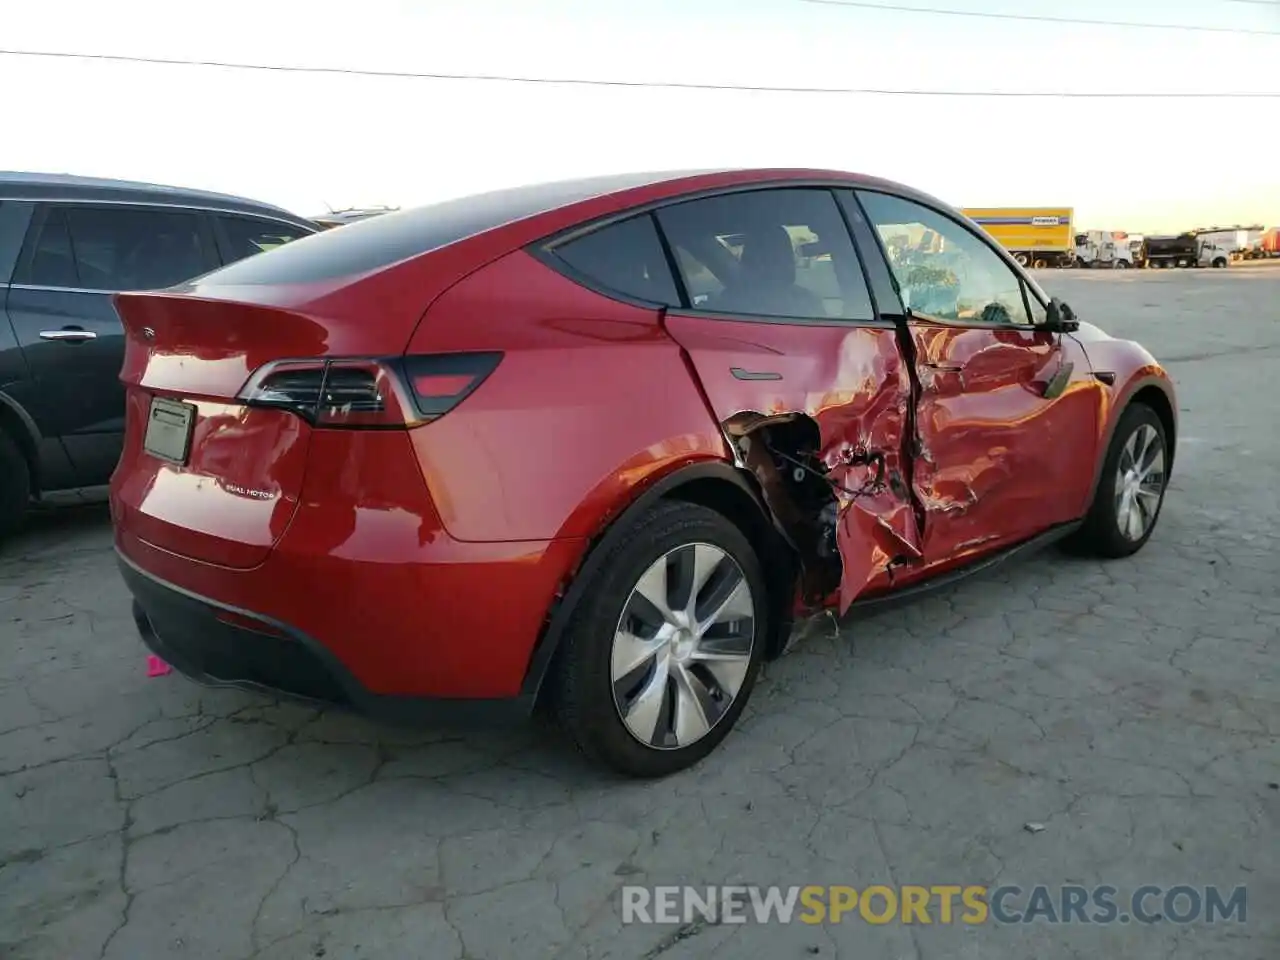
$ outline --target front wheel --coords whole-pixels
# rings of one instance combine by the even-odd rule
[[[1135,403],[1122,414],[1108,450],[1092,507],[1075,539],[1076,543],[1091,553],[1108,558],[1120,558],[1136,553],[1150,538],[1160,514],[1167,484],[1169,454],[1164,426],[1154,410],[1145,404]]]
[[[554,697],[561,724],[585,755],[626,775],[658,778],[686,768],[703,759],[724,739],[744,708],[758,674],[769,626],[768,590],[759,559],[745,535],[725,517],[703,506],[679,502],[662,502],[637,520],[628,534],[603,558],[571,619],[557,661]]]

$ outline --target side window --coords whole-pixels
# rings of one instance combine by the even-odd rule
[[[800,319],[873,320],[874,309],[851,238],[832,193],[824,189],[782,188],[739,193],[678,203],[660,210],[656,215],[679,265],[693,308],[708,311]]]
[[[678,304],[680,300],[653,219],[647,214],[611,224],[553,248],[554,255],[584,277],[622,295],[661,304]]]
[[[34,233],[27,239],[28,246],[21,259],[13,279],[13,283],[60,288],[75,288],[81,286],[77,273],[65,213],[60,208],[47,209],[42,219],[37,215]]]
[[[257,253],[271,249],[307,235],[307,230],[281,222],[245,216],[225,215],[216,215],[215,219],[221,227],[223,239],[228,243],[224,252],[224,263],[232,263]]]
[[[907,308],[939,319],[1025,325],[1029,322],[1022,280],[982,239],[952,219],[917,203],[886,194],[858,190],[858,196],[874,228],[878,231]]]
[[[204,239],[199,216],[190,212],[114,207],[83,206],[51,211],[50,216],[64,217],[68,229],[79,287],[100,290],[154,289],[168,287],[206,272],[216,261]]]

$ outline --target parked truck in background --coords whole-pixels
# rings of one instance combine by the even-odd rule
[[[1275,257],[1280,256],[1280,227],[1271,227],[1263,236],[1260,243],[1263,252],[1269,257]]]
[[[1232,260],[1248,259],[1247,254],[1257,244],[1264,232],[1262,225],[1244,226],[1200,228],[1192,232],[1202,244],[1206,242],[1220,249]]]
[[[980,226],[999,244],[1011,253],[1022,266],[1039,268],[1071,266],[1075,261],[1075,236],[1073,228],[1073,209],[1066,207],[1047,207],[1043,208],[963,208],[961,212]]]
[[[1075,235],[1075,262],[1080,268],[1125,269],[1134,267],[1134,256],[1127,234],[1121,231],[1110,231],[1094,230]]]
[[[1153,268],[1188,267],[1206,267],[1223,268],[1229,265],[1230,256],[1226,249],[1208,240],[1202,240],[1192,231],[1175,236],[1148,236],[1143,240],[1142,259],[1145,266]]]
[[[1266,259],[1280,256],[1280,227],[1271,227],[1261,233],[1257,239],[1243,255],[1243,259],[1249,260],[1256,259]]]

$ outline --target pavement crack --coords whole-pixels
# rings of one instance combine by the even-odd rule
[[[260,927],[264,911],[268,903],[294,868],[302,859],[301,843],[297,831],[290,824],[275,818],[274,822],[289,832],[292,848],[292,856],[288,863],[272,883],[259,901],[249,926],[250,941],[256,955],[260,949]]]
[[[119,832],[121,845],[120,862],[117,882],[125,898],[119,921],[104,940],[99,956],[99,960],[105,960],[111,945],[124,928],[128,925],[134,900],[134,893],[130,890],[127,880],[127,875],[132,844],[129,831],[133,821],[132,812],[132,803],[123,796],[117,771],[112,757],[108,754],[105,758],[115,801],[125,807],[125,821]]]
[[[654,960],[671,951],[681,944],[699,935],[714,925],[705,918],[700,917],[690,922],[683,924],[674,931],[664,937],[653,947],[641,955],[640,960]]]

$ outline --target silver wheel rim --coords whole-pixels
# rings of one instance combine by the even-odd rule
[[[1118,462],[1115,489],[1115,500],[1117,525],[1122,536],[1132,542],[1140,540],[1149,532],[1155,521],[1164,491],[1165,477],[1165,456],[1162,442],[1156,430],[1149,424],[1143,424],[1133,432],[1122,449]]]
[[[630,734],[649,748],[668,750],[689,747],[710,733],[732,707],[747,679],[755,640],[754,597],[741,567],[723,548],[704,543],[693,543],[674,548],[652,564],[639,579],[622,610],[612,642],[610,670],[615,707]]]

